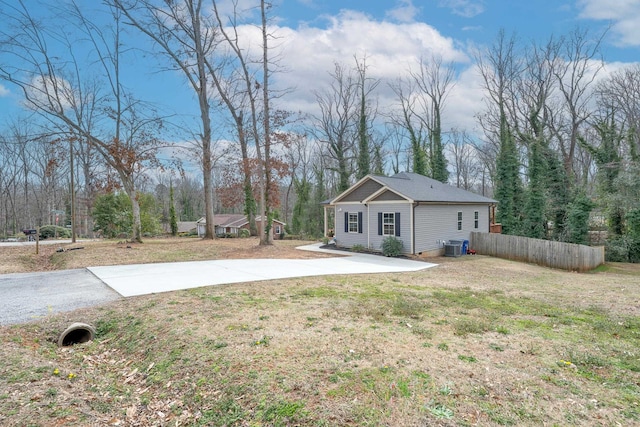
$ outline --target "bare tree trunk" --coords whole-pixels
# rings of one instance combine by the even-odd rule
[[[269,195],[268,191],[271,185],[271,167],[270,160],[271,138],[270,122],[271,118],[270,113],[269,74],[268,49],[268,40],[266,10],[265,0],[261,0],[262,35],[263,45],[263,112],[264,144],[264,151],[263,168],[264,182],[261,191],[261,200],[262,222],[264,230],[261,236],[260,244],[265,245],[273,245],[272,222]]]
[[[163,53],[185,76],[198,98],[202,131],[200,142],[205,204],[205,239],[215,238],[214,209],[212,143],[212,135],[208,89],[210,82],[206,67],[207,55],[211,53],[214,45],[212,38],[216,31],[209,31],[208,23],[202,23],[202,14],[203,0],[185,0],[178,2],[166,2],[166,9],[151,1],[130,2],[126,0],[109,0],[110,3],[124,14],[138,30],[145,34],[159,46]]]

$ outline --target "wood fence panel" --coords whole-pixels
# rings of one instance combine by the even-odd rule
[[[511,260],[533,263],[544,266],[572,271],[587,271],[604,264],[604,247],[595,247],[516,236],[488,233],[471,232],[470,247],[480,254],[488,255]]]

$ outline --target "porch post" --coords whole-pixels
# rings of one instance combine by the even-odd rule
[[[328,234],[328,218],[327,205],[325,205],[323,206],[324,216],[324,235],[325,237],[329,237]]]

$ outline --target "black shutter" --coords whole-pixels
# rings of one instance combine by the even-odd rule
[[[382,213],[383,212],[379,212],[378,215],[378,235],[382,235],[383,233]]]
[[[358,233],[362,234],[363,230],[362,232],[362,212],[358,212]]]
[[[345,212],[344,215],[344,232],[347,233],[349,232],[349,226],[348,221],[349,217],[348,212]]]
[[[400,214],[401,213],[397,212],[395,214],[395,236],[400,236]]]

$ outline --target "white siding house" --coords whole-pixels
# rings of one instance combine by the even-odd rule
[[[415,254],[422,253],[437,254],[443,251],[444,243],[449,240],[469,240],[471,231],[490,232],[490,209],[497,204],[495,200],[451,186],[421,175],[410,173],[402,173],[389,177],[368,175],[328,203],[335,209],[335,238],[338,246],[350,248],[357,244],[372,250],[380,250],[382,242],[386,236],[394,236],[403,242],[403,253]]]

